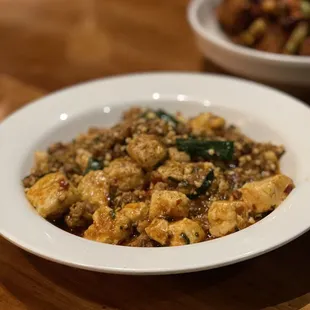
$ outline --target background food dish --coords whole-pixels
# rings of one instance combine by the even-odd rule
[[[31,252],[54,261],[73,266],[93,270],[117,273],[148,274],[179,273],[218,267],[255,256],[275,248],[291,240],[309,229],[308,214],[308,205],[302,202],[309,200],[308,181],[310,170],[308,165],[309,149],[298,137],[309,131],[309,109],[290,97],[265,87],[235,79],[204,75],[170,74],[149,74],[115,78],[90,83],[74,87],[47,97],[9,117],[1,126],[0,139],[5,146],[2,155],[1,168],[4,173],[0,177],[0,183],[7,183],[7,191],[3,192],[1,197],[6,203],[0,203],[4,215],[0,219],[1,234],[16,244]],[[269,217],[247,229],[223,238],[193,245],[171,248],[157,248],[155,258],[153,249],[121,247],[102,244],[81,239],[66,233],[53,226],[40,217],[30,208],[25,208],[26,201],[21,185],[16,181],[26,175],[32,162],[32,154],[35,150],[45,148],[56,140],[70,140],[79,131],[86,131],[90,124],[96,126],[105,122],[107,126],[113,124],[129,104],[139,103],[152,107],[165,108],[170,112],[180,108],[185,115],[194,115],[203,111],[210,111],[228,118],[254,139],[261,140],[268,136],[270,140],[287,145],[288,154],[283,159],[283,173],[291,176],[296,182],[296,189],[282,205]],[[14,135],[16,144],[12,145],[8,132]],[[15,165],[7,166],[7,161],[14,161]],[[29,123],[23,122],[29,118],[33,120]],[[12,217],[16,225],[10,225]],[[288,127],[288,121],[294,126]],[[45,128],[41,132],[36,128]],[[49,114],[43,113],[48,108]],[[14,207],[6,208],[7,204]]]
[[[310,2],[307,0],[263,0],[259,1],[237,0],[223,0],[216,10],[218,20],[224,30],[233,42],[259,50],[267,52],[297,55],[304,56],[310,56]]]
[[[204,55],[215,63],[227,70],[240,75],[270,83],[284,84],[307,87],[310,85],[310,57],[306,56],[302,57],[264,52],[248,48],[235,44],[225,34],[218,23],[216,15],[216,9],[221,2],[220,0],[192,0],[188,8],[188,19],[194,33],[198,47]]]

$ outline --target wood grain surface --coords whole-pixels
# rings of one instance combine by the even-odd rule
[[[52,91],[78,82],[100,77],[132,72],[162,70],[224,72],[204,59],[196,48],[186,20],[186,0],[0,0],[0,119],[32,100]],[[310,233],[273,252],[252,260],[216,270],[176,276],[144,277],[116,276],[82,271],[52,263],[21,250],[0,237],[0,310],[97,310],[102,309],[155,310],[159,309],[243,310],[261,309],[270,310],[310,310],[310,282],[309,253]],[[283,87],[284,89],[310,103],[309,90]]]

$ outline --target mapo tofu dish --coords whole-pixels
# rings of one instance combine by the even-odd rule
[[[231,39],[236,43],[259,50],[268,52],[295,55],[310,56],[310,0],[223,0],[217,10],[217,16],[220,24]]]
[[[221,117],[206,112],[188,119],[181,114],[172,115],[162,110],[134,107],[124,113],[122,120],[111,128],[91,128],[68,143],[59,142],[50,146],[47,151],[39,151],[35,153],[35,163],[30,175],[22,179],[27,199],[40,215],[55,225],[69,232],[90,240],[111,244],[141,247],[174,246],[191,244],[227,235],[247,227],[259,221],[279,206],[294,188],[293,180],[280,173],[279,161],[284,152],[284,146],[256,142],[243,134],[234,125],[230,125]]]

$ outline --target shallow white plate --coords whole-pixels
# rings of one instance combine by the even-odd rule
[[[257,50],[244,47],[233,43],[221,30],[215,14],[215,9],[222,0],[192,0],[188,8],[188,20],[194,32],[197,42],[199,48],[205,56],[223,68],[234,73],[251,78],[273,83],[304,86],[310,87],[310,56],[295,56],[285,55],[263,52]]]
[[[247,259],[274,249],[295,238],[310,228],[310,193],[309,180],[310,172],[309,157],[310,110],[300,102],[284,94],[257,84],[236,79],[208,75],[172,74],[151,74],[127,76],[100,80],[72,87],[46,97],[22,109],[5,120],[0,126],[0,192],[0,231],[3,236],[20,247],[39,256],[64,264],[81,268],[104,272],[134,274],[159,274],[189,272],[222,266]],[[92,125],[109,126],[118,121],[123,111],[133,104],[164,108],[171,112],[179,110],[190,116],[201,112],[212,111],[223,116],[230,122],[234,123],[253,139],[283,143],[288,151],[282,160],[283,172],[294,178],[297,187],[283,204],[262,221],[246,229],[222,238],[197,244],[177,247],[155,248],[135,248],[103,244],[83,239],[62,231],[36,214],[24,196],[21,179],[28,174],[32,163],[33,151],[40,149],[45,149],[50,143],[61,140],[69,140]]]

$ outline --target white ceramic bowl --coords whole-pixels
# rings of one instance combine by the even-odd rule
[[[0,234],[23,249],[40,256],[63,264],[96,271],[129,274],[160,274],[188,272],[218,267],[247,259],[274,249],[295,238],[310,228],[310,212],[309,205],[310,197],[309,182],[310,170],[309,157],[310,110],[300,102],[282,93],[257,84],[236,79],[209,75],[170,73],[172,74],[150,74],[126,76],[100,80],[72,87],[43,98],[11,115],[0,126],[0,191]],[[39,216],[29,204],[24,195],[21,179],[28,174],[32,164],[34,150],[44,149],[53,142],[70,140],[79,133],[87,130],[89,126],[110,126],[118,121],[122,112],[133,104],[164,108],[171,112],[180,110],[190,117],[205,111],[213,111],[240,127],[247,134],[257,140],[282,143],[286,146],[287,152],[282,161],[283,172],[292,177],[298,186],[277,209],[260,222],[248,228],[225,237],[201,243],[177,247],[149,248],[136,248],[104,244],[77,237],[54,226]]]
[[[192,0],[188,8],[188,20],[194,32],[198,46],[202,53],[208,58],[223,68],[236,74],[250,78],[272,83],[305,86],[310,87],[310,56],[295,56],[285,55],[263,52],[257,50],[244,47],[233,43],[221,30],[215,14],[215,9],[222,0]]]

